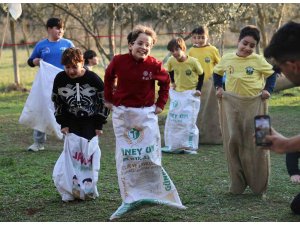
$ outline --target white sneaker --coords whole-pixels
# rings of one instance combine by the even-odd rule
[[[28,151],[32,151],[36,152],[40,150],[44,150],[45,149],[43,144],[36,143],[32,144],[32,145],[28,147]]]
[[[62,201],[65,202],[73,201],[75,199],[73,195],[72,197],[72,195],[67,193],[63,193],[62,196]]]

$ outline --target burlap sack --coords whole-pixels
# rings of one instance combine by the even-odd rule
[[[222,98],[219,102],[220,110],[220,116],[223,138],[223,146],[227,160],[231,182],[230,187],[230,192],[236,194],[242,194],[248,185],[252,191],[257,194],[265,193],[268,183],[270,171],[270,155],[268,150],[262,150],[257,148],[254,141],[254,117],[257,115],[263,115],[267,113],[267,102],[262,100],[260,95],[249,97],[242,97],[225,91]]]
[[[218,112],[218,105],[215,88],[214,89],[213,81],[214,80],[210,79],[208,81],[204,83],[202,88],[201,95],[201,107],[200,112],[198,116],[197,125],[199,129],[200,136],[199,140],[200,144],[222,144],[222,139],[219,119]]]

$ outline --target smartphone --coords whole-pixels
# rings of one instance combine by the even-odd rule
[[[265,140],[265,136],[271,134],[271,121],[269,116],[267,115],[256,115],[254,119],[255,135],[255,139],[257,147],[258,146],[270,146],[272,142],[268,142]]]

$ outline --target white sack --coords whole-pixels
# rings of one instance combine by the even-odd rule
[[[115,155],[119,186],[121,195],[123,202],[116,212],[110,218],[111,220],[120,217],[130,211],[135,210],[142,206],[147,206],[161,204],[183,209],[185,209],[181,202],[176,189],[173,183],[161,164],[161,142],[157,116],[154,112],[156,107],[133,108],[121,106],[117,107],[113,107],[112,115],[114,130],[116,138],[116,151]]]
[[[52,92],[54,79],[58,73],[62,71],[61,69],[54,66],[43,61],[40,61],[40,67],[37,73],[30,92],[25,104],[21,115],[19,119],[19,123],[31,128],[45,133],[49,135],[53,135],[60,139],[62,139],[63,136],[61,132],[60,125],[56,121],[54,114],[55,110],[54,108],[54,104],[51,99]]]
[[[63,201],[70,201],[75,199],[80,199],[84,200],[89,199],[93,199],[99,196],[97,189],[98,173],[99,175],[101,152],[98,143],[98,137],[96,136],[89,141],[82,137],[76,135],[72,133],[70,133],[65,136],[64,145],[64,149],[56,163],[54,168],[52,177],[55,185],[62,198]]]
[[[169,93],[170,99],[170,106],[165,125],[164,136],[165,142],[165,146],[162,150],[163,152],[178,153],[190,153],[194,151],[198,150],[199,140],[199,130],[196,124],[200,107],[201,102],[200,97],[195,96],[195,90],[190,90],[182,92],[178,92],[174,90],[170,89]]]

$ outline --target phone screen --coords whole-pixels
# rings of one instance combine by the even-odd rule
[[[271,126],[270,117],[267,115],[258,115],[260,116],[255,116],[254,120],[255,124],[255,133],[256,145],[259,146],[270,146],[272,142],[268,142],[265,140],[265,136],[271,134]]]

